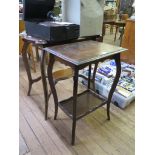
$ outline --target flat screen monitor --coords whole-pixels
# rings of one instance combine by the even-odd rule
[[[47,14],[48,12],[53,10],[55,2],[55,0],[24,0],[23,3],[23,17],[25,21],[33,20],[37,19],[35,20],[42,20],[47,19]]]

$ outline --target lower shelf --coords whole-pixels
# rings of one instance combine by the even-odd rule
[[[88,90],[78,95],[77,99],[76,112],[76,118],[77,120],[92,112],[98,108],[102,106],[107,103],[107,100],[99,95],[90,90]],[[70,117],[73,118],[73,97],[72,97],[68,99],[60,102],[59,105],[62,110]]]

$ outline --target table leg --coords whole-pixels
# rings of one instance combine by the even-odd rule
[[[47,120],[48,116],[48,90],[46,78],[45,67],[45,62],[46,52],[43,50],[42,49],[41,56],[41,61],[40,65],[41,73],[42,81],[44,93],[45,105],[45,120]]]
[[[118,55],[117,53],[114,57],[116,65],[116,67],[117,69],[115,78],[110,90],[108,97],[107,106],[107,115],[109,121],[110,119],[110,111],[109,113],[110,109],[110,105],[112,97],[113,94],[115,90],[120,77],[121,71],[121,67],[120,56],[120,52]]]
[[[51,54],[49,56],[49,62],[47,71],[48,75],[49,84],[51,89],[51,91],[53,94],[54,101],[55,107],[55,111],[54,120],[56,120],[58,111],[58,99],[55,87],[55,84],[52,72],[53,68],[53,67],[55,60],[54,56]]]
[[[88,89],[90,89],[90,85],[91,73],[91,64],[89,65],[88,76]]]
[[[95,63],[93,74],[92,82],[93,84],[93,90],[96,91],[95,85],[95,81],[96,73],[98,65],[98,61],[97,63]]]
[[[110,25],[110,34],[113,34],[113,25]]]
[[[41,80],[41,77],[35,78],[37,79],[32,79],[30,67],[28,61],[27,54],[27,50],[30,43],[29,43],[25,41],[24,40],[24,44],[22,50],[22,56],[23,60],[27,75],[29,83],[29,87],[27,95],[30,96],[30,93],[32,86],[33,83],[38,81]]]
[[[115,36],[114,39],[114,43],[116,40],[116,38],[118,30],[118,28],[120,27],[116,26]]]
[[[78,84],[78,69],[75,69],[74,75],[74,79],[73,92],[73,116],[72,131],[72,140],[71,144],[74,145],[75,141],[75,136],[76,122],[76,108],[77,104],[76,106],[77,102],[77,98]]]
[[[124,28],[123,26],[122,32],[120,36],[120,47],[122,43],[122,39],[124,34]]]
[[[104,39],[106,28],[106,26],[103,22],[102,29],[102,43],[103,41],[103,37]]]

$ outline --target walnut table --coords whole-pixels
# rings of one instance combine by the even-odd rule
[[[23,60],[27,75],[29,84],[29,87],[27,95],[30,96],[30,92],[32,87],[32,84],[39,81],[40,80],[42,80],[43,86],[44,95],[45,103],[45,119],[47,119],[46,116],[46,112],[47,114],[46,110],[48,105],[48,91],[46,79],[45,68],[45,58],[46,52],[43,50],[41,49],[43,48],[49,45],[48,44],[45,40],[43,40],[36,38],[27,35],[26,32],[22,32],[21,34],[20,32],[20,35],[24,43],[23,45],[22,52],[21,51]],[[28,61],[27,54],[28,46],[31,44],[33,44],[35,47],[40,48],[41,52],[41,59],[40,64],[41,76],[37,77],[39,78],[33,79],[32,77],[30,67]]]
[[[55,106],[55,114],[54,119],[56,119],[58,111],[58,106],[73,120],[72,125],[72,139],[71,144],[74,145],[75,141],[75,135],[76,121],[80,119],[90,113],[94,111],[98,108],[106,104],[107,104],[107,117],[109,121],[110,119],[110,113],[109,115],[110,105],[111,99],[117,85],[120,75],[121,72],[120,53],[126,51],[126,49],[121,47],[114,46],[107,44],[95,41],[81,41],[83,42],[79,42],[67,44],[56,46],[48,47],[44,48],[44,50],[50,53],[48,68],[47,70],[48,74],[48,78],[51,90],[53,94]],[[94,90],[90,88],[91,70],[91,65],[95,63],[96,67],[99,62],[102,62],[107,59],[114,59],[116,63],[117,70],[115,78],[110,91],[109,95],[107,99],[97,94]],[[55,81],[53,75],[51,74],[55,60],[57,58],[61,59],[65,64],[69,66],[74,70],[74,74],[73,95],[71,98],[58,102],[57,92],[56,91],[54,81]],[[78,84],[79,70],[80,70],[88,66],[89,66],[88,83],[87,90],[81,93],[82,94],[77,94]]]
[[[42,80],[44,94],[45,106],[45,119],[47,119],[48,101],[49,98],[51,93],[49,95],[48,93],[47,82],[46,80],[47,76],[45,72],[45,62],[46,54],[47,54],[45,50],[41,50],[46,47],[51,46],[62,44],[64,44],[68,42],[79,42],[84,40],[93,39],[95,38],[91,37],[93,38],[80,38],[76,40],[69,41],[57,43],[53,42],[50,42],[50,43],[44,40],[30,36],[27,35],[25,31],[24,30],[21,34],[20,32],[20,37],[22,38],[24,45],[23,43],[22,52],[21,51],[23,60],[27,75],[29,84],[29,87],[27,95],[30,96],[31,88],[32,88],[32,84],[39,81],[40,80]],[[30,44],[33,44],[35,47],[40,49],[41,51],[41,57],[40,66],[41,76],[35,79],[32,78],[30,67],[29,65],[27,56],[28,48]],[[55,74],[57,78],[55,81],[55,84],[59,81],[63,79],[65,79],[69,77],[67,76],[71,76],[71,72],[73,72],[69,69],[64,69],[57,72],[55,72]],[[61,75],[61,77],[57,76],[60,75]],[[61,61],[60,59],[57,61]]]

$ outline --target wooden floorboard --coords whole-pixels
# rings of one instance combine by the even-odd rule
[[[19,133],[19,152],[20,154],[18,155],[22,155],[25,154],[29,152],[29,149],[20,131]]]
[[[22,134],[28,147],[29,147],[31,153],[35,155],[46,155],[46,153],[44,149],[43,149],[34,133],[31,128],[28,124],[21,112],[20,113],[19,117],[20,127],[20,131]]]
[[[20,90],[19,96],[20,124],[19,132],[20,138],[19,142],[20,150],[19,148],[20,155],[53,155],[57,154],[68,155],[134,155],[135,149],[135,140],[134,135],[135,131],[134,108],[134,103],[133,103],[123,110],[111,104],[111,120],[107,122],[106,109],[107,108],[103,107],[87,116],[77,122],[75,147],[70,145],[71,141],[71,133],[72,121],[64,113],[59,107],[58,118],[57,120],[53,120],[54,112],[54,105],[53,96],[50,97],[49,104],[49,111],[48,116],[49,118],[46,122],[44,119],[44,99],[42,85],[41,81],[33,85],[31,96],[27,96],[28,84],[27,78],[23,64],[20,58],[19,90]],[[56,86],[58,93],[59,100],[61,100],[70,97],[72,94],[72,78],[64,81],[60,81]],[[59,64],[61,63],[56,63],[55,68],[57,70],[66,66]],[[39,64],[37,64],[37,73],[32,73],[35,77],[39,75]],[[79,92],[83,91],[84,89],[80,84],[79,88]]]

